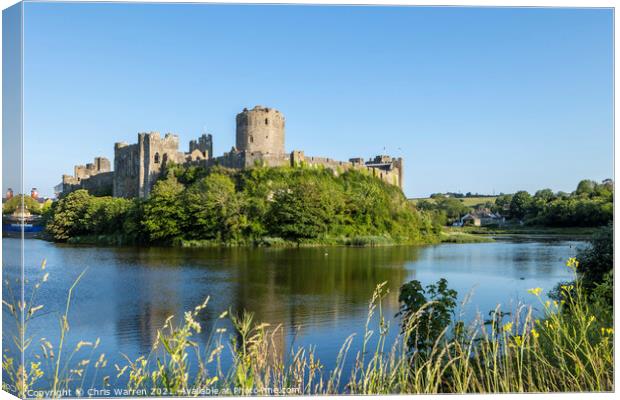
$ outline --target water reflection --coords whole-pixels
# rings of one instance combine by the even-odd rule
[[[570,278],[570,271],[564,267],[564,260],[574,254],[578,243],[563,241],[500,241],[493,243],[415,247],[271,249],[244,249],[98,248],[62,245],[29,239],[25,243],[26,274],[31,279],[40,274],[39,262],[46,257],[51,278],[43,287],[39,298],[47,311],[33,322],[31,335],[57,340],[58,317],[65,304],[67,291],[75,279],[84,269],[88,270],[76,291],[70,317],[71,323],[70,346],[81,339],[92,340],[101,337],[102,349],[111,359],[110,365],[121,361],[120,352],[135,358],[148,352],[166,318],[172,314],[182,319],[183,311],[191,309],[210,295],[211,300],[201,320],[205,329],[204,341],[222,311],[230,309],[233,313],[248,310],[255,313],[255,320],[282,326],[280,345],[285,350],[294,338],[300,344],[317,344],[318,355],[327,367],[331,365],[341,344],[348,335],[363,328],[369,299],[377,283],[386,281],[390,292],[384,302],[385,315],[393,316],[398,310],[398,289],[407,280],[418,279],[427,285],[444,276],[461,297],[475,288],[475,294],[466,313],[470,318],[478,311],[485,312],[501,303],[510,305],[512,301],[524,300],[529,287],[551,288],[556,282]],[[10,239],[3,241],[4,254],[19,242]],[[356,351],[359,343],[355,342],[351,351]]]

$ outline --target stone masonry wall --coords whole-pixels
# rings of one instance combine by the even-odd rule
[[[181,164],[185,163],[185,154],[178,151],[179,143],[178,136],[168,133],[162,139],[159,133],[155,132],[149,133],[140,133],[138,139],[138,144],[141,155],[141,167],[139,173],[139,198],[147,198],[153,186],[162,171],[164,165],[170,161]]]
[[[204,134],[196,140],[190,141],[188,154],[179,151],[179,136],[168,133],[162,138],[158,132],[139,133],[137,143],[129,145],[125,143],[116,143],[114,149],[114,171],[110,172],[110,162],[102,157],[95,158],[94,163],[76,166],[74,170],[74,176],[63,175],[62,182],[63,193],[82,186],[98,193],[105,192],[106,188],[116,197],[148,197],[154,184],[161,174],[166,164],[172,162],[177,164],[210,166],[217,165],[233,169],[242,169],[263,166],[275,167],[284,166],[305,166],[327,168],[338,174],[350,169],[364,170],[388,183],[402,188],[403,176],[403,160],[384,155],[377,156],[366,162],[361,158],[352,158],[347,161],[340,161],[325,157],[305,156],[304,152],[297,150],[286,154],[284,146],[285,132],[285,119],[279,111],[271,108],[257,106],[250,110],[245,109],[236,117],[236,147],[218,157],[213,157],[213,139],[211,134]]]
[[[236,118],[236,149],[241,152],[245,151],[254,152],[260,152],[264,154],[284,154],[285,122],[284,118],[280,112],[274,109],[260,106],[256,106],[251,110],[244,109],[244,111],[238,114]]]
[[[114,173],[113,197],[124,197],[129,198],[134,197],[138,197],[139,189],[140,152],[137,144],[129,144],[122,142],[115,144]]]

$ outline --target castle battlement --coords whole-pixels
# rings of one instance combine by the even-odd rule
[[[168,162],[185,165],[201,165],[207,167],[217,165],[234,169],[243,169],[258,166],[303,166],[327,168],[337,174],[350,169],[364,170],[388,183],[402,187],[403,160],[385,155],[378,155],[365,162],[361,157],[351,158],[347,161],[341,161],[326,157],[306,156],[304,150],[285,151],[285,119],[282,113],[275,109],[258,105],[251,109],[244,108],[236,117],[236,144],[231,150],[218,157],[213,156],[213,138],[211,134],[203,134],[198,138],[189,142],[188,152],[179,151],[179,136],[173,133],[166,133],[162,139],[159,132],[139,132],[136,143],[116,142],[114,146],[114,170],[110,171],[110,161],[102,157],[95,158],[93,163],[75,166],[73,176],[63,175],[62,182],[63,193],[80,188],[95,188],[100,192],[109,186],[109,193],[117,197],[135,197],[146,198]]]

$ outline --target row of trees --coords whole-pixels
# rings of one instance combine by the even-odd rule
[[[501,196],[496,199],[495,208],[500,211],[504,210],[509,218],[520,220],[531,225],[562,227],[575,226],[602,226],[608,224],[613,218],[613,183],[609,180],[600,183],[590,180],[582,180],[578,185],[575,191],[571,193],[559,192],[554,193],[551,189],[543,189],[538,191],[532,196],[526,191],[520,191],[512,195]]]
[[[458,220],[469,212],[474,208],[466,206],[460,198],[441,196],[437,196],[429,200],[421,200],[417,202],[416,207],[421,210],[433,213],[435,219],[443,225],[448,225]]]
[[[257,168],[241,171],[211,168],[171,166],[155,184],[148,199],[144,201],[106,197],[93,197],[83,190],[75,191],[57,202],[48,215],[47,230],[55,240],[64,241],[76,236],[91,235],[123,235],[127,240],[163,244],[170,244],[180,240],[205,240],[228,243],[257,242],[267,239],[279,238],[289,241],[323,241],[335,238],[349,238],[363,236],[382,236],[398,242],[419,243],[434,241],[440,229],[427,213],[417,211],[406,199],[400,189],[360,171],[347,171],[337,176],[331,170],[307,168]]]
[[[23,207],[31,213],[36,215],[44,213],[51,205],[50,199],[42,204],[40,203],[29,195],[24,195],[20,194],[13,197],[3,203],[3,208],[2,212],[4,215],[11,214],[21,207],[23,201]]]
[[[560,227],[571,227],[580,226],[593,227],[605,225],[613,219],[613,183],[610,179],[600,183],[590,180],[582,180],[577,186],[576,190],[572,193],[560,192],[554,192],[550,189],[543,189],[536,192],[533,196],[526,191],[519,191],[513,194],[502,194],[496,197],[494,202],[490,201],[480,204],[475,207],[465,205],[462,199],[450,196],[436,195],[429,200],[421,200],[416,204],[419,209],[434,213],[437,219],[446,224],[450,224],[476,208],[485,208],[500,214],[513,221],[522,221],[529,225]]]

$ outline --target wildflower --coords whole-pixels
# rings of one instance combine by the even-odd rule
[[[14,315],[15,315],[15,307],[4,300],[2,300],[2,303],[8,308],[10,313]]]
[[[164,328],[166,328],[171,320],[174,318],[174,315],[169,315],[171,316],[167,317],[164,323]]]
[[[531,333],[534,338],[537,339],[540,335],[537,330],[533,328],[532,330],[531,328]]]
[[[201,327],[200,324],[193,319],[193,314],[190,312],[185,312],[184,318],[186,323],[189,328],[194,330],[198,333],[202,332],[201,331]]]
[[[601,327],[601,334],[604,335],[612,335],[614,333],[614,329],[610,327],[611,328],[607,328]]]
[[[513,325],[513,323],[511,322],[507,322],[507,323],[503,325],[503,330],[506,332],[511,332]]]
[[[32,315],[33,314],[37,311],[43,308],[43,305],[41,305],[33,307],[29,310],[28,315]]]
[[[78,343],[76,347],[76,351],[77,351],[81,348],[85,346],[92,346],[93,344],[91,342],[83,341],[78,342]]]
[[[124,374],[127,369],[127,366],[124,366],[122,369],[118,367],[119,366],[115,364],[115,367],[119,373],[117,374],[117,378],[119,378]]]
[[[262,323],[255,328],[257,330],[261,330],[265,328],[270,326],[270,324],[268,323]]]
[[[514,337],[514,341],[516,346],[519,347],[523,344],[523,340],[521,336],[519,335],[515,336]]]
[[[201,305],[196,306],[194,310],[197,312],[205,308],[206,308],[207,305],[209,301],[210,297],[208,296]]]
[[[82,376],[83,370],[84,369],[71,369],[70,372],[71,374],[75,374],[79,376],[80,377]]]
[[[542,288],[538,287],[536,288],[534,288],[528,289],[528,293],[533,294],[531,295],[539,296],[542,291]]]
[[[105,357],[105,353],[101,353],[99,358],[98,359],[95,364],[95,368],[99,368],[104,366],[103,365]]]
[[[567,260],[566,265],[568,267],[575,270],[577,269],[579,265],[579,261],[574,257],[572,257]]]
[[[40,368],[40,362],[31,362],[30,367],[30,373],[36,378],[38,378],[44,375],[43,371]]]

